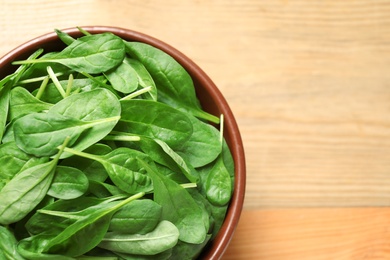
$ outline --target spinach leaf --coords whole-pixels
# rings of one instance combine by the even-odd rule
[[[196,96],[194,85],[191,77],[179,63],[168,54],[148,44],[137,42],[125,42],[126,47],[126,51],[131,57],[140,61],[150,73],[158,89],[158,100],[168,104],[177,109],[182,110],[193,115],[210,121],[215,123],[219,123],[219,118],[207,113],[202,110],[199,102]]]
[[[112,215],[123,206],[132,201],[142,197],[145,194],[141,192],[117,203],[112,207],[99,209],[94,211],[89,214],[82,216],[72,224],[65,228],[62,232],[50,239],[50,241],[45,244],[43,252],[54,254],[60,254],[68,256],[78,256],[87,252],[99,244],[107,232]],[[83,240],[83,244],[79,242]]]
[[[123,148],[118,148],[105,155],[95,155],[77,151],[73,149],[67,148],[63,151],[76,155],[94,160],[102,164],[108,173],[110,178],[114,184],[125,192],[132,194],[139,192],[148,192],[153,189],[152,182],[149,176],[144,173],[143,165],[139,164],[138,158],[151,162],[151,161],[147,155],[138,151],[122,147]]]
[[[205,246],[210,241],[211,235],[207,235],[207,237],[203,243],[199,244],[194,244],[188,243],[181,241],[179,241],[177,245],[173,248],[172,253],[170,260],[194,259],[197,259]]]
[[[125,48],[122,39],[110,33],[104,33],[97,35],[90,35],[79,38],[74,41],[60,52],[50,57],[42,58],[34,60],[16,61],[12,63],[16,65],[20,64],[39,63],[59,63],[68,67],[77,72],[86,72],[92,74],[98,74],[107,71],[122,62],[125,56]]]
[[[53,197],[60,199],[73,199],[82,196],[88,189],[89,184],[88,179],[83,172],[75,168],[63,166],[57,166],[56,169],[54,178],[50,187],[47,194]]]
[[[74,258],[58,254],[49,254],[43,253],[44,247],[50,240],[51,236],[48,234],[39,234],[41,235],[34,236],[27,238],[23,239],[18,243],[17,250],[24,258],[31,260],[46,260],[44,259],[51,260],[74,260]]]
[[[181,143],[179,147],[173,147],[173,149],[187,161],[191,165],[196,168],[203,166],[215,160],[222,150],[221,145],[219,138],[220,133],[216,128],[210,125],[198,120],[194,117],[189,117],[192,123],[193,128],[193,132],[189,139],[185,142]]]
[[[216,161],[212,168],[207,174],[207,177],[204,183],[205,187],[206,196],[209,201],[214,204],[220,206],[226,205],[230,201],[232,193],[232,186],[231,179],[229,173],[224,164],[223,160],[220,155]]]
[[[145,234],[129,234],[112,232],[108,232],[98,246],[102,248],[108,249],[116,252],[129,254],[150,255],[154,255],[165,251],[175,246],[178,241],[179,231],[175,225],[168,221],[162,220],[152,232]]]
[[[206,224],[203,217],[204,215],[203,209],[197,204],[189,193],[182,186],[151,168],[148,164],[140,160],[140,161],[151,177],[153,181],[154,191],[154,200],[162,206],[162,219],[170,221],[178,227],[180,234],[179,239],[184,242],[197,244],[202,243],[206,239],[207,231]]]
[[[0,140],[1,140],[5,131],[8,115],[9,107],[9,103],[10,95],[11,85],[7,84],[7,85],[0,89]]]
[[[199,178],[198,174],[195,169],[192,168],[192,166],[186,163],[183,158],[172,149],[164,142],[158,139],[154,139],[142,136],[138,143],[141,149],[147,154],[155,161],[169,168],[175,172],[179,172],[183,173],[186,178],[191,182],[197,182]]]
[[[87,177],[90,181],[103,182],[107,179],[108,175],[104,167],[97,161],[82,157],[76,157],[75,156],[68,158],[64,159],[59,165],[73,167],[78,169],[82,171]],[[97,155],[103,155],[107,154],[113,150],[107,145],[100,143],[98,143],[91,146],[84,150],[85,153],[89,153]]]
[[[104,74],[115,90],[125,94],[130,93],[136,90],[138,86],[138,77],[136,72],[128,63],[124,62],[122,62],[122,63],[106,72]]]
[[[193,131],[191,122],[187,115],[167,105],[161,103],[148,100],[121,100],[122,113],[120,121],[122,123],[127,127],[132,134],[142,135],[161,140],[167,143],[171,147],[173,148],[186,141],[191,135]],[[142,110],[138,108],[143,108]]]
[[[41,112],[49,109],[54,105],[42,101],[33,96],[29,91],[24,88],[20,87],[16,87],[11,90],[10,95],[10,111],[9,119],[12,120],[21,116],[25,115],[29,113],[37,112]]]
[[[97,89],[72,95],[65,99],[57,103],[50,109],[48,113],[58,113],[62,115],[72,117],[85,122],[101,122],[97,124],[92,124],[88,130],[82,133],[80,139],[79,138],[72,148],[79,150],[83,150],[99,141],[109,133],[116,125],[121,114],[121,106],[116,96],[106,89]],[[65,154],[64,157],[70,156]]]
[[[0,253],[0,259],[20,260],[24,260],[24,258],[18,253],[16,249],[17,247],[17,241],[13,233],[8,229],[7,228],[0,225],[0,252],[2,253],[4,258],[2,258],[2,256]]]
[[[134,234],[145,234],[152,231],[157,225],[160,220],[162,207],[152,200],[148,199],[144,199],[142,200],[137,200],[130,203],[123,207],[114,214],[111,220],[109,230],[113,232],[121,233]]]
[[[98,125],[112,125],[112,122],[115,122],[120,118],[114,117],[92,121],[83,121],[70,117],[63,116],[63,115],[51,112],[52,113],[34,113],[28,114],[16,120],[13,129],[16,143],[20,149],[29,154],[32,154],[36,156],[50,156],[54,154],[58,146],[62,143],[65,138],[70,137],[69,145],[73,145],[83,132],[88,129]],[[97,138],[94,135],[93,142]]]
[[[151,89],[145,97],[145,99],[151,99],[155,101],[157,101],[157,89],[155,83],[147,70],[143,65],[142,63],[137,60],[131,58],[125,57],[124,62],[128,64],[133,68],[137,75],[138,81],[138,83],[141,89],[142,88],[151,87]]]
[[[73,37],[66,33],[58,29],[55,29],[55,31],[57,35],[61,40],[63,42],[67,45],[69,45],[75,41],[76,39],[73,38]]]
[[[23,167],[29,160],[33,158],[33,157],[25,153],[18,148],[14,142],[2,144],[0,146],[0,180],[7,182],[13,178]],[[2,187],[0,184],[0,191]]]
[[[105,199],[101,199],[94,197],[83,197],[85,196],[74,199],[66,200],[60,199],[50,204],[43,207],[39,210],[35,212],[28,220],[25,225],[27,229],[30,234],[35,235],[49,232],[53,234],[57,234],[63,231],[66,227],[75,222],[75,220],[67,218],[61,215],[53,215],[42,213],[42,210],[46,211],[51,211],[66,212],[70,213],[75,212],[85,212],[90,209],[95,210],[101,207],[102,204],[106,204],[111,202],[114,200],[111,198]]]
[[[94,180],[90,180],[89,183],[89,187],[88,192],[99,198],[105,198],[107,197],[119,195],[123,195],[128,194],[116,186],[105,182],[96,181]]]
[[[46,163],[40,164],[25,170],[16,175],[13,179],[6,184],[0,192],[0,224],[6,225],[17,222],[27,215],[45,196],[50,186],[52,180],[54,176],[54,172],[60,156],[67,141],[66,140],[54,159]]]

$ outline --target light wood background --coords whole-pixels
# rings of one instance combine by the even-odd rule
[[[389,229],[390,201],[390,1],[372,0],[327,1],[281,0],[216,0],[166,1],[62,0],[0,0],[0,56],[27,40],[58,28],[88,25],[110,25],[132,29],[151,35],[172,45],[194,60],[215,82],[231,106],[241,130],[247,157],[247,191],[241,222],[223,259],[390,259]]]

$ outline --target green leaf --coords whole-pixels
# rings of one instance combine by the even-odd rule
[[[73,199],[82,196],[88,189],[89,184],[88,179],[83,172],[75,168],[63,166],[57,166],[56,169],[54,178],[50,187],[47,194],[53,197],[60,199]]]
[[[218,123],[220,119],[203,111],[196,96],[194,85],[191,77],[185,69],[172,57],[163,51],[145,43],[137,42],[125,42],[126,47],[126,51],[132,58],[136,59],[142,63],[151,75],[158,89],[158,100],[168,104],[173,107],[181,110],[201,118],[217,123]]]
[[[13,62],[13,64],[44,63],[59,63],[68,67],[78,72],[84,72],[92,74],[98,74],[107,71],[122,62],[125,56],[125,48],[122,39],[110,33],[103,33],[94,35],[84,36],[76,40],[60,52],[48,58],[42,58],[32,61],[30,60]]]
[[[94,155],[77,151],[66,147],[64,151],[75,155],[95,160],[103,165],[113,183],[119,188],[125,192],[130,194],[134,194],[138,192],[150,192],[153,188],[152,182],[149,176],[144,173],[143,167],[138,160],[140,158],[146,161],[151,162],[150,158],[145,154],[132,149],[122,147],[114,150],[106,155]]]
[[[20,117],[29,113],[40,112],[50,109],[53,105],[49,103],[44,102],[34,97],[29,91],[24,88],[20,87],[16,87],[11,91],[10,102],[10,120]]]
[[[90,121],[88,122],[79,120],[71,117],[67,117],[56,113],[30,113],[16,120],[13,128],[15,140],[18,147],[25,152],[37,156],[50,156],[54,154],[65,138],[69,137],[70,139],[69,145],[73,145],[74,143],[84,131],[98,125],[110,125],[118,120],[118,117],[114,117],[101,120]],[[96,137],[93,138],[94,142]]]
[[[132,92],[136,90],[138,86],[138,77],[136,71],[128,64],[124,62],[122,62],[122,63],[106,72],[104,74],[115,90],[119,92],[127,94]]]
[[[162,207],[154,201],[147,199],[142,200],[137,200],[130,203],[123,207],[114,214],[111,220],[109,230],[114,232],[121,233],[134,234],[136,233],[141,234],[145,234],[152,231],[157,225],[160,220]]]
[[[61,148],[54,159],[46,163],[36,165],[23,171],[18,174],[10,181],[6,184],[0,192],[0,224],[6,225],[17,222],[26,216],[29,212],[35,208],[45,196],[51,184],[51,182],[54,176],[54,172],[63,148]],[[62,144],[65,145],[66,141]]]
[[[24,260],[24,258],[16,251],[18,241],[16,239],[13,233],[8,229],[7,228],[0,225],[0,259],[19,260]],[[1,252],[2,253],[4,258],[2,258]]]
[[[162,206],[162,219],[170,221],[178,227],[180,234],[179,239],[184,242],[197,244],[202,243],[206,239],[207,231],[206,224],[203,217],[204,215],[203,209],[198,205],[187,191],[177,183],[161,174],[153,169],[147,164],[140,160],[140,161],[147,170],[153,181],[154,191],[154,200]]]
[[[142,63],[137,60],[129,58],[124,58],[124,62],[130,65],[135,71],[137,73],[138,81],[140,88],[152,87],[151,88],[151,90],[147,92],[149,93],[145,95],[145,99],[150,99],[156,101],[157,101],[157,88],[151,76]]]
[[[158,224],[158,226],[151,232],[143,235],[139,234],[129,234],[112,232],[108,232],[103,239],[101,243],[99,243],[99,247],[111,250],[116,252],[129,254],[150,255],[154,255],[165,251],[175,246],[178,240],[179,235],[179,231],[174,224],[168,221],[164,220]]]
[[[173,147],[174,150],[180,155],[190,164],[195,168],[203,166],[213,161],[218,157],[222,150],[221,145],[219,138],[220,133],[216,128],[199,120],[194,117],[189,117],[192,123],[193,128],[193,132],[189,139],[185,142],[181,143],[179,147]]]
[[[69,256],[78,256],[87,252],[96,246],[102,240],[108,229],[111,217],[115,212],[128,203],[141,197],[145,194],[143,193],[139,193],[135,195],[117,203],[115,206],[94,211],[89,214],[80,217],[80,219],[67,227],[62,232],[50,239],[50,240],[44,247],[43,252],[47,253],[58,254]]]
[[[155,139],[159,139],[167,143],[171,147],[173,148],[186,141],[192,135],[192,125],[190,120],[186,114],[161,103],[148,100],[121,100],[122,113],[120,121],[124,126],[128,128],[130,133],[140,135],[147,136]]]

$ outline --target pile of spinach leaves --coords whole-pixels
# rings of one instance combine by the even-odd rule
[[[84,35],[77,39],[57,29],[57,36],[67,45],[62,51],[45,53],[41,48],[25,60],[15,61],[17,71],[0,80],[0,259],[195,259],[209,241],[213,239],[222,225],[233,190],[234,166],[230,151],[219,129],[210,125],[220,123],[220,118],[204,112],[196,96],[192,79],[182,66],[166,53],[145,43],[126,41],[111,33],[91,34],[80,28]]]

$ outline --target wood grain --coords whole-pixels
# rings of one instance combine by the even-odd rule
[[[340,209],[327,208],[321,209],[311,209],[284,209],[276,210],[272,209],[247,211],[243,212],[240,223],[230,244],[222,260],[239,260],[243,259],[252,260],[350,260],[379,260],[390,259],[390,234],[389,230],[390,210],[386,208]]]
[[[86,25],[107,25],[123,27],[143,32],[165,41],[185,53],[204,69],[219,87],[231,106],[241,129],[247,156],[247,177],[248,181],[245,208],[250,209],[269,207],[299,207],[386,206],[390,204],[390,85],[390,1],[378,0],[325,1],[281,0],[259,1],[255,0],[209,1],[134,1],[88,0],[84,1],[36,0],[32,1],[0,0],[0,55],[32,38],[57,28],[62,28]]]

